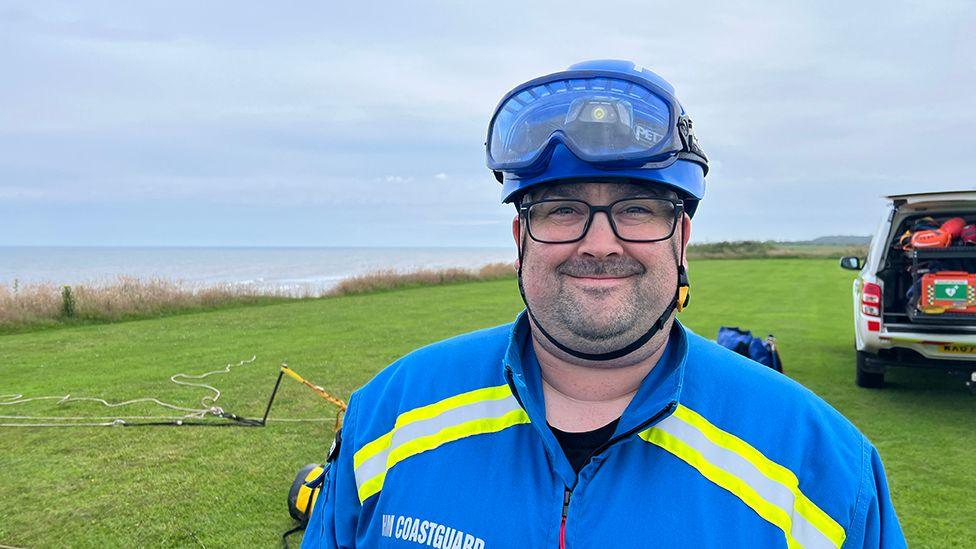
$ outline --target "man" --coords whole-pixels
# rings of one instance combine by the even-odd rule
[[[528,547],[904,547],[877,452],[861,433],[827,404],[791,380],[687,331],[673,316],[689,302],[684,256],[695,211],[704,194],[707,160],[670,85],[652,72],[623,61],[593,61],[523,84],[504,97],[489,126],[487,162],[503,186],[503,200],[518,206],[512,232],[518,249],[519,288],[527,308],[513,324],[467,334],[417,350],[381,372],[352,396],[342,432],[330,456],[303,545],[314,547],[426,547],[468,549]]]

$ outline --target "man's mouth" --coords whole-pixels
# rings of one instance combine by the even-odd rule
[[[574,278],[601,279],[626,278],[633,275],[567,275]]]
[[[571,275],[567,274],[566,276],[588,284],[594,285],[607,286],[616,284],[633,276],[633,275],[616,276],[610,275],[589,275],[585,276]]]

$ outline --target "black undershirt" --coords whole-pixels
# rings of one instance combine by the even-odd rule
[[[574,433],[562,431],[550,425],[551,429],[573,468],[578,474],[595,450],[603,444],[610,440],[619,421],[619,417],[607,425],[591,431]]]

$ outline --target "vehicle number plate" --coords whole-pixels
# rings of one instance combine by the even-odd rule
[[[961,354],[976,354],[976,344],[941,344],[941,350],[946,353]]]

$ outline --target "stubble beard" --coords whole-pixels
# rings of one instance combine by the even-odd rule
[[[524,272],[541,281],[525,298],[529,300],[533,316],[546,330],[564,345],[585,353],[600,354],[620,349],[642,336],[656,322],[674,295],[675,289],[677,253],[676,245],[671,244],[675,265],[660,265],[655,269],[649,269],[635,259],[626,257],[600,261],[571,258],[551,271],[544,272],[544,267],[533,264],[528,248],[523,254]],[[617,288],[581,288],[571,281],[570,275],[577,276],[607,275],[612,276],[627,276],[629,283]]]

